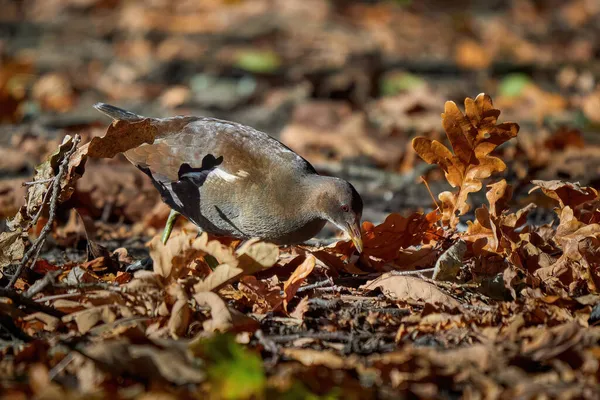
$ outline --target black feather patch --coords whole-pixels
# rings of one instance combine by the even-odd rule
[[[202,222],[205,226],[210,223],[202,217],[200,210],[200,189],[206,180],[210,172],[219,166],[224,161],[222,156],[216,158],[213,154],[208,154],[203,158],[201,167],[195,168],[186,163],[182,164],[178,170],[178,181],[164,181],[154,176],[149,168],[138,166],[140,170],[150,177],[156,189],[159,191],[164,202],[172,208],[180,213],[190,220],[198,225]]]
[[[183,181],[188,180],[198,186],[202,186],[209,173],[223,162],[223,158],[222,156],[215,158],[212,154],[208,154],[203,158],[201,168],[193,168],[187,163],[182,164],[179,169],[178,174],[179,183]]]

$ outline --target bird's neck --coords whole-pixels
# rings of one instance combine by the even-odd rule
[[[331,190],[332,183],[336,178],[318,175],[307,175],[304,179],[301,185],[302,206],[300,212],[309,220],[326,220],[326,200],[328,191]]]

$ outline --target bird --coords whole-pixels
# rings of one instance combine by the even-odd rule
[[[166,243],[178,216],[182,215],[204,231],[215,235],[243,239],[257,238],[280,245],[300,244],[316,236],[329,221],[348,235],[359,253],[363,250],[360,226],[363,208],[361,196],[349,182],[337,177],[320,175],[309,162],[282,143],[266,133],[239,123],[207,117],[179,116],[164,118],[148,118],[106,103],[97,103],[93,107],[116,121],[129,121],[128,129],[135,130],[135,122],[148,119],[157,132],[154,143],[141,145],[123,153],[128,160],[149,177],[164,201],[171,209],[161,240]]]

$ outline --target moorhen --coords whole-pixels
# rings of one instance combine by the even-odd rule
[[[361,197],[350,183],[339,178],[319,175],[310,163],[283,144],[265,133],[238,123],[206,117],[177,116],[169,118],[150,118],[152,125],[156,127],[157,133],[153,144],[144,144],[124,152],[125,157],[149,177],[165,202],[172,210],[163,235],[163,243],[167,240],[177,216],[182,214],[204,231],[214,234],[244,239],[255,237],[278,244],[299,244],[314,237],[328,220],[349,235],[358,251],[362,251],[360,224],[363,205]],[[94,107],[115,120],[131,121],[131,130],[135,129],[135,122],[147,118],[108,104],[98,103]]]

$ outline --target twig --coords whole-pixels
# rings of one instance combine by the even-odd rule
[[[43,291],[46,287],[54,285],[56,279],[62,272],[60,269],[55,271],[49,271],[45,276],[34,283],[23,295],[26,297],[31,298],[37,294]],[[36,262],[34,261],[33,265]]]
[[[268,339],[276,343],[285,343],[293,341],[304,338],[308,338],[320,340],[334,341],[338,341],[347,342],[353,339],[367,339],[372,338],[373,334],[349,334],[345,332],[305,332],[303,333],[298,333],[294,334],[282,335],[269,336]]]
[[[390,275],[399,276],[416,275],[420,277],[425,278],[423,274],[426,273],[433,273],[434,269],[435,268],[429,268],[425,269],[418,270],[404,271],[397,271],[395,270],[390,272]]]
[[[47,306],[39,303],[20,294],[15,291],[8,288],[0,288],[0,297],[6,297],[12,300],[14,303],[40,311],[52,316],[60,318],[66,314],[52,307]]]
[[[39,236],[24,256],[16,271],[12,277],[6,288],[11,288],[16,282],[27,265],[30,258],[34,255],[34,261],[37,257],[41,248],[45,242],[46,237],[51,230],[55,217],[59,194],[60,194],[61,180],[67,169],[67,166],[70,158],[76,150],[80,139],[80,135],[74,135],[72,147],[66,152],[59,166],[59,169],[54,179],[52,186],[52,194],[50,199],[49,216],[48,220],[41,231]],[[42,208],[44,203],[43,202],[41,206]]]
[[[48,178],[46,179],[33,181],[25,182],[22,183],[22,186],[30,186],[34,185],[47,183],[52,181],[55,179],[53,178]]]
[[[297,294],[302,292],[319,288],[326,286],[333,286],[334,284],[333,280],[330,277],[329,279],[311,284],[301,287],[297,290]]]
[[[44,209],[44,205],[47,201],[49,197],[52,193],[52,191],[48,190],[45,194],[39,209],[36,214],[33,218],[30,224],[30,226],[35,226],[37,223]]]
[[[60,299],[75,297],[80,296],[83,294],[80,292],[74,292],[72,293],[65,293],[53,295],[46,296],[33,300],[37,303],[43,303],[47,301],[50,301]]]
[[[255,336],[258,340],[260,344],[262,344],[265,349],[270,352],[274,354],[278,354],[279,350],[277,344],[273,341],[266,337],[264,333],[261,329],[260,329],[255,332]]]
[[[61,372],[73,361],[74,357],[74,353],[72,352],[70,353],[69,353],[58,363],[48,372],[48,379],[51,381]]]

